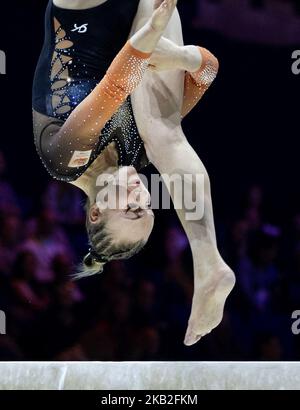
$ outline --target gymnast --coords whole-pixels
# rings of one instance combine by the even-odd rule
[[[100,272],[106,262],[115,259],[127,258],[138,252],[147,242],[153,226],[153,214],[150,208],[150,196],[137,173],[150,160],[162,174],[168,175],[177,172],[194,175],[204,174],[205,202],[204,217],[199,221],[187,221],[184,209],[177,209],[174,193],[170,190],[176,210],[188,236],[193,252],[195,275],[195,289],[191,316],[185,342],[189,346],[220,324],[225,300],[234,284],[234,275],[218,253],[215,237],[208,176],[201,162],[186,140],[181,129],[181,120],[199,101],[214,79],[218,69],[218,61],[207,49],[192,46],[182,47],[163,36],[176,7],[176,0],[136,1],[123,1],[116,4],[115,0],[82,1],[50,0],[46,14],[46,33],[44,45],[35,74],[33,90],[33,117],[36,148],[46,168],[54,178],[71,183],[83,190],[88,197],[86,225],[91,249],[84,260],[84,270],[78,275],[81,277]],[[156,104],[159,116],[152,118],[143,110],[133,109],[144,102],[138,99],[147,90],[142,81],[146,71],[173,70],[184,74],[184,85],[179,109],[173,110],[180,98],[173,93],[174,98],[162,104],[155,94],[155,87],[148,94],[148,103]],[[112,184],[108,181],[104,188],[97,185],[98,176],[103,174],[113,176],[119,185],[119,206],[115,209],[102,209],[98,193],[112,193]],[[141,25],[126,43],[136,12]],[[139,203],[132,202],[130,192],[139,189]],[[151,12],[145,10],[151,2]]]

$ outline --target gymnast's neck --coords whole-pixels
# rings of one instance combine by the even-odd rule
[[[73,185],[81,189],[89,198],[91,203],[94,203],[97,195],[100,189],[97,185],[97,180],[99,176],[105,173],[108,174],[114,174],[118,168],[118,155],[115,147],[115,143],[113,142],[106,147],[106,148],[95,160],[90,166],[77,180],[70,182]]]

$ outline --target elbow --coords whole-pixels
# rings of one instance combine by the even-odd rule
[[[205,83],[206,85],[210,85],[215,79],[219,71],[219,68],[220,64],[218,58],[212,53],[208,50],[204,48],[200,47],[200,51],[202,56],[202,64],[200,70],[200,77],[201,83]]]

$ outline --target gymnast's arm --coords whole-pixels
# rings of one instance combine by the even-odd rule
[[[163,36],[159,41],[150,61],[150,65],[154,63],[157,67],[152,71],[170,70],[177,69],[185,71],[184,88],[184,93],[181,110],[181,115],[183,119],[194,107],[198,103],[210,86],[217,74],[219,66],[218,60],[212,53],[203,47],[187,46],[183,45],[181,20],[177,8]],[[136,32],[147,21],[152,9],[152,5],[145,0],[141,0],[138,11],[132,29],[132,33]],[[167,78],[163,76],[162,86],[167,85],[171,92],[168,95],[168,100],[172,99],[174,103],[174,109],[177,104],[177,97],[180,97],[180,90],[178,78],[174,77],[173,73],[169,72]],[[139,112],[138,107],[139,103],[139,99],[143,100],[139,94],[142,93],[137,93],[138,97],[132,96],[135,114],[139,117]],[[137,118],[140,131],[143,131],[143,122]],[[149,139],[145,133],[141,132],[147,143]],[[200,62],[195,67],[195,61]],[[181,96],[178,103],[181,104]],[[177,90],[174,88],[177,83]],[[134,104],[136,99],[138,104]],[[190,67],[193,67],[193,72]]]
[[[107,122],[119,108],[123,103],[127,97],[135,88],[138,85],[147,66],[151,53],[139,51],[131,45],[131,41],[128,41],[112,63],[105,76],[95,88],[72,112],[67,119],[58,130],[56,125],[47,127],[45,132],[47,132],[47,137],[43,139],[43,150],[44,160],[52,164],[50,165],[62,173],[70,167],[74,167],[78,165],[84,165],[78,155],[90,156],[93,150],[97,145],[103,128]]]
[[[195,106],[200,100],[208,89],[216,77],[219,69],[219,63],[217,59],[211,52],[206,49],[202,47],[197,47],[198,51],[201,57],[201,62],[200,67],[197,71],[193,72],[186,72],[185,78],[184,93],[182,109],[182,118],[184,118]]]
[[[151,54],[142,52],[134,48],[129,41],[127,43],[119,53],[112,63],[105,76],[95,88],[76,108],[70,115],[60,130],[60,136],[64,139],[72,139],[75,145],[78,137],[84,145],[92,147],[99,137],[104,126],[107,122],[123,103],[127,97],[133,91],[140,81],[147,66],[147,61]]]
[[[181,104],[180,108],[182,119],[190,112],[203,96],[210,86],[216,77],[219,67],[218,59],[209,51],[202,47],[192,46],[180,46],[165,37],[162,37],[149,61],[149,66],[150,70],[157,73],[162,72],[166,72],[168,77],[172,76],[172,71],[176,70],[184,72],[184,87],[183,100],[181,96]],[[179,82],[177,81],[178,87]]]

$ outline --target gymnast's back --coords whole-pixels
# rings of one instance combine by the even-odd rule
[[[107,0],[96,6],[84,9],[70,9],[59,7],[50,0],[47,7],[45,17],[45,38],[34,76],[32,106],[33,104],[35,142],[37,150],[43,162],[43,151],[45,128],[53,129],[58,128],[64,123],[70,114],[91,92],[104,76],[111,63],[128,39],[133,21],[137,12],[139,0]],[[135,151],[140,150],[140,158],[144,157],[143,144],[139,137],[133,115],[130,96],[119,111],[104,130],[101,145],[98,149],[97,156],[112,140],[118,140],[119,151],[129,146],[131,141],[124,141],[130,135],[135,142]],[[82,174],[88,165],[75,174],[73,170],[68,170],[68,175],[63,175],[47,169],[54,178],[69,181],[74,180]],[[137,152],[131,154],[129,149],[122,157],[125,161],[123,165],[134,165],[132,158],[137,158]],[[127,137],[122,131],[127,128]],[[125,120],[126,127],[122,126]]]

